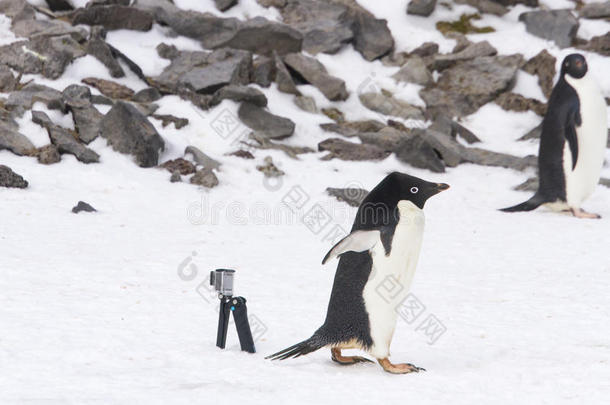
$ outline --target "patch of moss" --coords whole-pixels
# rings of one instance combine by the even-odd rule
[[[482,33],[486,33],[495,32],[495,28],[488,26],[482,27],[478,27],[472,24],[471,20],[480,20],[481,18],[480,14],[476,13],[472,14],[462,14],[458,20],[454,21],[440,21],[436,23],[436,27],[439,31],[445,35],[450,32],[457,32],[463,34]]]

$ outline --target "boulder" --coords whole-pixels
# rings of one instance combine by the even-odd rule
[[[361,102],[366,108],[384,115],[394,116],[406,119],[424,120],[424,115],[420,109],[404,101],[396,99],[390,95],[382,93],[365,93],[358,95]]]
[[[44,146],[38,149],[37,154],[37,159],[39,163],[47,165],[57,163],[61,161],[61,157],[59,152],[56,146],[52,144]]]
[[[597,2],[585,4],[580,10],[579,13],[580,17],[585,18],[591,19],[606,18],[610,18],[610,1],[604,1],[602,2]]]
[[[436,55],[433,60],[432,67],[435,70],[442,70],[454,65],[457,62],[475,59],[476,58],[486,56],[493,56],[497,54],[497,50],[487,41],[483,41],[475,43],[471,43],[467,45],[463,49],[458,52],[442,55]]]
[[[106,66],[112,77],[117,78],[124,77],[125,75],[123,68],[115,57],[110,46],[105,41],[103,38],[104,33],[102,27],[92,27],[91,31],[92,33],[91,37],[87,43],[86,50],[87,54],[93,56]]]
[[[0,187],[13,188],[27,188],[29,184],[22,176],[16,173],[10,168],[4,165],[0,165]]]
[[[582,46],[582,49],[595,52],[605,56],[610,56],[610,31],[605,34],[600,36],[596,36],[592,38],[589,42]]]
[[[286,66],[279,56],[275,53],[273,57],[274,62],[275,74],[275,80],[277,84],[278,90],[285,93],[297,95],[301,95],[297,88],[295,83]]]
[[[298,53],[290,53],[283,58],[286,65],[295,71],[309,83],[317,88],[331,101],[342,101],[348,98],[348,94],[344,81],[328,74],[325,67],[318,61],[314,58]]]
[[[350,12],[352,23],[351,27],[354,34],[353,46],[366,60],[371,61],[382,57],[392,51],[394,47],[394,40],[385,20],[376,18],[369,12],[360,7],[352,6]]]
[[[281,139],[290,136],[294,133],[295,125],[290,119],[274,115],[262,108],[250,102],[243,102],[238,109],[238,114],[239,118],[246,126],[259,133],[263,136],[270,139]]]
[[[214,0],[217,9],[224,12],[234,6],[238,3],[238,0]]]
[[[362,143],[375,145],[387,152],[396,152],[401,149],[404,144],[412,137],[412,134],[408,132],[395,129],[391,127],[386,127],[376,132],[364,132],[357,134]]]
[[[502,94],[495,99],[495,103],[502,107],[504,110],[521,112],[532,111],[541,116],[545,115],[547,107],[546,104],[536,99],[524,97],[522,95],[510,92],[502,93]]]
[[[42,102],[50,109],[59,109],[65,112],[65,106],[61,92],[47,86],[33,83],[29,83],[20,90],[12,92],[5,103],[5,107],[10,110],[15,110],[20,115],[26,110],[30,110],[35,102]]]
[[[255,88],[241,85],[228,85],[221,88],[215,92],[209,104],[211,107],[220,104],[223,100],[227,99],[239,102],[245,101],[250,102],[260,107],[267,107],[267,98],[262,92]]]
[[[0,121],[0,150],[8,150],[17,155],[33,155],[35,152],[35,147],[27,137],[18,132],[18,126],[5,121]]]
[[[204,168],[217,170],[221,167],[221,163],[215,160],[203,152],[195,146],[187,146],[184,152],[185,156],[189,154],[193,157],[193,159],[197,165],[201,166]]]
[[[76,206],[71,209],[72,213],[77,214],[81,212],[97,212],[97,210],[89,204],[85,202],[81,201],[79,201]]]
[[[570,10],[562,10],[557,9],[553,10],[540,10],[522,13],[519,17],[519,20],[525,23],[526,29],[530,34],[549,40],[553,41],[561,48],[566,48],[571,46],[576,36],[579,27],[579,23]]]
[[[398,81],[409,82],[425,86],[433,82],[433,78],[431,73],[428,69],[423,59],[416,55],[412,55],[406,62],[397,73],[395,73],[392,77]]]
[[[245,85],[249,83],[250,74],[252,63],[252,56],[250,52],[235,50],[223,50],[216,51],[209,55],[206,65],[199,67],[194,67],[178,79],[178,84],[196,92],[204,94],[211,94],[227,84],[240,84]]]
[[[143,89],[134,94],[132,98],[133,102],[144,103],[150,103],[158,100],[162,98],[162,96],[158,89],[151,87]]]
[[[407,10],[407,14],[422,16],[427,17],[431,15],[434,10],[436,6],[437,0],[411,0],[408,5]]]
[[[80,27],[74,27],[60,20],[32,20],[26,19],[13,22],[11,29],[17,36],[33,39],[39,37],[44,37],[68,35],[72,37],[77,42],[81,43],[85,41],[87,37],[87,31]]]
[[[441,173],[445,171],[445,166],[443,162],[431,145],[426,141],[425,136],[421,133],[419,133],[409,139],[403,145],[396,153],[397,159],[403,162],[411,165],[417,168],[421,168],[430,170],[434,172]]]
[[[124,29],[140,31],[150,31],[153,21],[153,15],[148,11],[132,7],[117,5],[110,5],[106,6],[100,6],[77,9],[72,15],[72,25],[82,24],[89,25],[101,25],[107,30],[115,30]]]
[[[17,84],[17,81],[11,70],[8,66],[4,65],[0,65],[0,92],[10,92],[14,90]]]
[[[181,175],[188,175],[196,173],[196,168],[194,164],[189,161],[182,158],[178,158],[178,159],[166,161],[165,163],[161,164],[161,166],[172,173],[178,172]]]
[[[131,104],[121,101],[117,101],[112,108],[103,118],[100,125],[100,135],[107,140],[114,150],[126,154],[130,154],[134,156],[137,164],[141,167],[152,167],[158,165],[159,154],[164,148],[164,142],[148,119]]]
[[[275,78],[275,63],[273,59],[269,57],[263,56],[257,56],[253,61],[252,65],[252,69],[250,77],[250,81],[262,87],[269,87]]]
[[[337,138],[331,138],[318,143],[318,150],[331,152],[322,159],[326,160],[336,158],[343,160],[353,161],[374,160],[384,160],[389,154],[389,153],[374,145],[353,143]]]
[[[286,173],[279,169],[274,163],[271,157],[269,156],[264,158],[264,165],[256,165],[256,169],[264,174],[265,177],[278,177],[282,176]]]

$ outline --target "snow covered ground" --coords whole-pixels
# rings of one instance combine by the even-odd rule
[[[448,403],[603,404],[610,398],[610,263],[608,251],[610,228],[610,189],[600,186],[583,208],[603,215],[602,220],[581,220],[543,210],[511,215],[496,210],[530,197],[511,188],[533,174],[464,164],[441,175],[407,166],[392,156],[381,162],[320,161],[321,153],[302,155],[298,162],[277,151],[255,151],[255,162],[224,155],[236,149],[234,134],[225,139],[215,132],[213,121],[221,114],[235,114],[237,105],[228,101],[204,113],[175,97],[164,97],[159,112],[189,118],[191,124],[179,131],[151,119],[168,146],[161,161],[181,156],[185,146],[193,144],[222,162],[219,186],[209,191],[187,184],[170,184],[168,172],[158,169],[142,169],[98,139],[90,146],[101,155],[101,164],[84,165],[66,154],[58,165],[44,166],[31,159],[0,150],[0,163],[7,165],[31,182],[27,190],[0,189],[0,404],[223,403],[241,401],[246,404],[291,403]],[[376,363],[342,367],[331,362],[327,349],[286,362],[269,362],[263,357],[306,338],[323,322],[336,262],[322,268],[320,261],[331,245],[329,232],[349,228],[356,210],[325,194],[326,187],[356,186],[371,189],[393,169],[452,185],[451,189],[431,199],[426,207],[427,225],[420,261],[411,292],[425,310],[412,322],[399,319],[392,347],[392,360],[424,366],[428,372],[401,376],[386,374]],[[303,93],[315,97],[319,107],[337,105],[351,120],[377,117],[358,103],[356,91],[362,83],[388,89],[407,101],[417,101],[417,86],[396,84],[389,76],[398,69],[364,61],[351,47],[333,56],[319,56],[330,72],[344,79],[352,95],[345,103],[329,103],[316,88],[303,87]],[[208,271],[220,267],[237,268],[236,293],[247,298],[258,353],[241,353],[235,328],[231,327],[226,350],[216,349],[217,298],[212,298],[207,284]],[[463,121],[484,141],[482,147],[523,156],[537,151],[536,142],[514,142],[540,121],[533,113],[509,113],[491,103]],[[427,19],[405,15],[406,2],[359,1],[379,17],[388,19],[399,50],[410,50],[428,39],[439,42],[445,52],[454,44],[431,29],[435,20],[473,10],[463,5]],[[478,23],[498,27],[497,33],[471,36],[472,40],[488,39],[501,53],[520,52],[529,58],[544,48],[559,58],[573,50],[560,50],[551,43],[529,35],[516,20],[525,7],[517,6],[505,18],[487,17]],[[164,40],[186,49],[199,49],[198,43],[184,38],[165,38],[165,29],[157,26],[149,33],[111,32],[107,40],[141,65],[147,75],[158,74],[166,61],[156,58],[155,46]],[[300,111],[288,95],[264,88],[272,112],[293,119],[298,128],[287,144],[315,146],[328,136],[317,126],[328,119]],[[90,56],[77,60],[58,81],[37,81],[60,89],[87,76],[111,79],[105,68]],[[610,97],[610,59],[587,53],[591,69],[598,78],[606,97]],[[253,0],[243,0],[227,14],[239,17],[259,15],[277,19],[277,12],[259,7]],[[279,182],[269,182],[253,167],[269,154],[286,174]],[[38,146],[48,143],[47,134],[26,115],[20,122],[22,132]],[[324,228],[311,230],[301,219],[319,208],[328,214]],[[212,1],[175,1],[181,7],[216,12]],[[97,214],[71,214],[70,209],[81,199],[99,209]],[[294,213],[281,202],[295,196],[305,196],[303,207]],[[600,22],[582,21],[582,35],[599,35]],[[15,40],[0,16],[0,43]],[[130,74],[118,81],[137,90],[145,85]],[[517,89],[531,93],[531,78],[521,73]],[[440,327],[432,336],[424,330],[431,318]],[[72,118],[65,116],[61,122],[68,127]]]

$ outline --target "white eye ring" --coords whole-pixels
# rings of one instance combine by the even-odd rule
[[[418,191],[419,191],[417,187],[412,187],[410,190],[411,193],[414,194],[418,193]]]

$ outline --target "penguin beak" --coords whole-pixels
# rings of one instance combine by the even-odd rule
[[[443,183],[438,183],[437,182],[436,187],[437,192],[440,192],[448,189],[451,187],[447,184]]]

